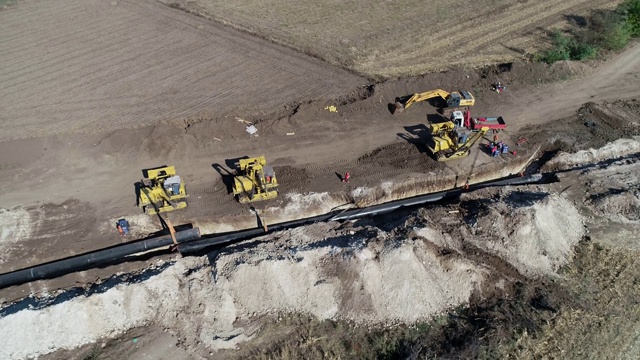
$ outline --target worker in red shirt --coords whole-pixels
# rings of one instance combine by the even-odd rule
[[[346,172],[342,180],[342,182],[348,183],[350,179],[351,176],[349,172]]]

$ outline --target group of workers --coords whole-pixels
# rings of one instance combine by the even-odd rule
[[[507,87],[500,83],[502,82],[498,82],[492,86],[492,89],[498,93],[499,93],[503,92],[506,88]]]
[[[491,156],[496,157],[501,154],[505,154],[509,152],[509,147],[504,142],[500,141],[495,141],[490,144],[491,148],[490,149]]]

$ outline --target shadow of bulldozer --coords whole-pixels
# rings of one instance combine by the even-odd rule
[[[240,159],[248,159],[248,156],[244,156],[242,157],[229,159],[225,159],[225,166],[218,163],[214,163],[211,165],[213,169],[217,171],[221,177],[222,180],[227,189],[228,194],[234,193],[233,192],[234,177],[237,175],[235,170]]]

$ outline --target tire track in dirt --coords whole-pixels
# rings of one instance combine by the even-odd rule
[[[499,32],[494,29],[485,29],[482,36],[471,41],[460,45],[459,48],[451,53],[453,57],[466,53],[473,53],[479,49],[485,49],[491,44],[496,44],[498,40],[505,37],[504,34],[515,36],[515,35],[524,33],[524,29],[534,27],[541,28],[539,27],[547,28],[549,24],[547,20],[557,18],[558,14],[563,13],[570,8],[573,13],[580,13],[592,8],[599,8],[609,3],[609,1],[605,0],[599,2],[580,0],[575,1],[562,1],[559,6],[546,9],[551,12],[542,13],[529,17],[521,18],[509,23],[514,24],[502,28]]]
[[[493,19],[484,19],[481,26],[473,26],[468,21],[455,26],[450,30],[444,32],[444,34],[436,33],[434,37],[437,39],[422,47],[417,48],[413,51],[400,56],[398,60],[406,60],[415,59],[426,53],[439,52],[448,53],[441,50],[453,48],[457,50],[452,54],[459,54],[468,51],[465,45],[471,43],[485,44],[489,42],[482,39],[494,39],[515,31],[525,26],[551,16],[557,16],[558,13],[579,3],[588,2],[589,0],[571,0],[560,2],[552,0],[542,2],[529,2],[513,6],[507,13],[512,14],[505,17],[501,15]]]
[[[606,1],[595,2],[584,0],[577,0],[562,2],[550,1],[520,3],[513,6],[507,11],[495,11],[491,17],[475,18],[465,21],[441,31],[429,35],[430,42],[421,46],[412,46],[392,57],[390,61],[384,64],[392,63],[391,67],[379,68],[378,62],[366,63],[376,71],[387,73],[392,72],[410,72],[415,68],[416,64],[425,63],[425,54],[443,64],[453,64],[461,62],[463,58],[465,63],[473,64],[477,63],[476,59],[493,59],[499,61],[508,57],[500,43],[509,38],[528,37],[526,29],[531,28],[548,28],[548,19],[557,22],[558,17],[569,9],[572,14],[579,13],[586,13],[589,9],[605,7],[610,3]],[[494,47],[500,48],[496,55],[489,55],[487,51]],[[475,22],[481,22],[481,26],[474,26]]]
[[[24,0],[12,7],[11,12],[0,12],[0,30],[4,35],[0,44],[0,60],[4,65],[0,71],[0,90],[7,94],[0,99],[1,141],[20,138],[75,132],[111,131],[121,128],[135,128],[160,122],[179,121],[187,118],[240,112],[246,116],[258,113],[272,113],[284,104],[309,99],[337,98],[348,94],[366,81],[343,70],[334,68],[318,60],[230,29],[150,0],[136,1],[120,1],[114,6],[105,1],[55,0],[46,3]]]

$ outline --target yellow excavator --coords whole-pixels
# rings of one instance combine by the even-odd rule
[[[278,193],[277,189],[278,185],[275,172],[271,166],[267,166],[266,160],[264,156],[260,156],[255,158],[239,159],[238,175],[234,179],[233,192],[237,199],[241,203],[245,203],[273,199],[277,197]]]
[[[145,177],[138,185],[138,204],[147,214],[154,214],[167,212],[188,207],[186,201],[187,195],[184,180],[177,174],[174,166],[167,166],[143,171]]]
[[[450,121],[431,125],[432,144],[427,146],[430,152],[433,154],[437,161],[446,161],[465,157],[470,154],[470,148],[489,131],[489,127],[482,127],[479,131],[471,132],[465,129],[457,128],[453,122]]]
[[[413,104],[419,102],[434,98],[440,98],[446,101],[446,107],[450,108],[465,107],[473,106],[475,103],[475,99],[471,92],[467,91],[451,92],[451,93],[441,89],[436,89],[428,92],[418,93],[400,98],[396,98],[394,114],[397,113],[401,113]]]

